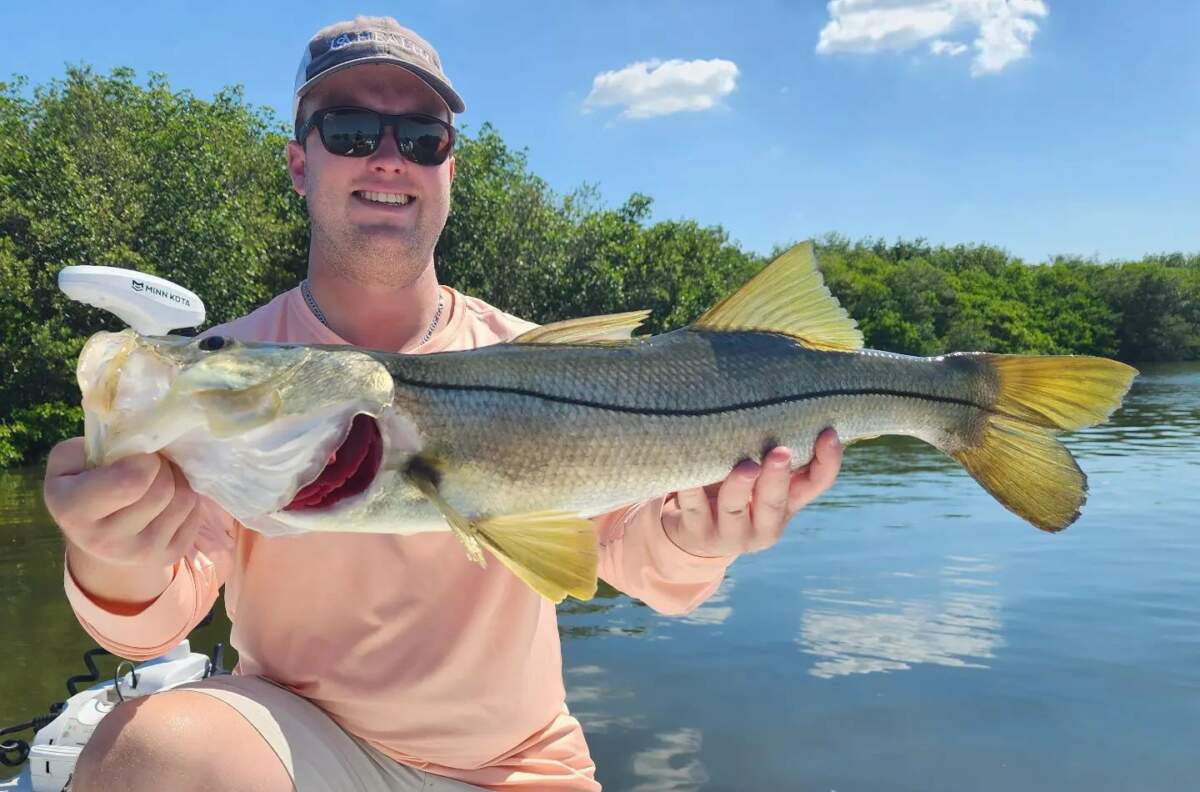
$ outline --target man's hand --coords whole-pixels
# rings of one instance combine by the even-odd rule
[[[200,527],[196,495],[180,471],[164,457],[156,454],[136,455],[102,467],[85,470],[83,438],[72,438],[53,447],[48,459],[43,492],[47,509],[65,536],[70,570],[79,584],[100,599],[126,603],[145,602],[158,596],[170,581],[170,568],[191,546]]]
[[[834,429],[825,429],[816,440],[812,462],[790,474],[791,450],[777,446],[767,454],[761,465],[748,460],[738,464],[722,483],[675,493],[676,508],[664,507],[663,524],[668,537],[682,550],[695,556],[714,557],[761,551],[773,545],[779,540],[788,521],[802,508],[829,488],[838,474],[842,458],[842,449]]]

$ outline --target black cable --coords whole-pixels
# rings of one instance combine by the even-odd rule
[[[111,652],[101,647],[97,647],[84,652],[83,661],[89,672],[87,675],[76,675],[69,678],[66,683],[69,695],[73,696],[78,693],[77,684],[82,683],[97,683],[100,679],[100,673],[93,658],[99,656],[110,656]]]
[[[17,767],[25,762],[30,751],[29,743],[22,739],[12,739],[10,740],[0,741],[0,765],[11,767]],[[47,715],[37,716],[27,722],[8,727],[0,728],[0,736],[7,734],[29,730],[37,731],[46,726],[56,718],[61,705],[56,710]]]
[[[0,765],[11,767],[17,767],[23,764],[28,757],[30,750],[30,746],[26,741],[19,739],[15,739],[0,742]]]

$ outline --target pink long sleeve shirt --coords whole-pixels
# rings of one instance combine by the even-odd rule
[[[498,563],[476,566],[449,532],[412,535],[324,533],[270,539],[243,526],[209,500],[203,501],[209,517],[194,548],[176,565],[172,583],[138,614],[122,615],[106,610],[65,574],[67,596],[82,626],[98,643],[123,657],[138,660],[160,655],[184,638],[211,608],[222,585],[239,663],[235,673],[263,675],[315,703],[345,729],[402,763],[492,789],[597,790],[593,766],[579,723],[567,712],[555,608]],[[662,497],[594,519],[601,547],[600,577],[665,614],[690,611],[714,592],[732,558],[697,558],[677,548],[663,532]],[[443,286],[449,316],[421,352],[464,350],[510,340],[534,325]],[[248,315],[214,330],[244,340],[335,344],[346,343],[312,316],[297,288]]]

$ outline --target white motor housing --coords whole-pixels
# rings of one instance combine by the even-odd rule
[[[141,335],[165,335],[174,329],[198,327],[204,323],[206,312],[202,301],[196,294],[166,279],[132,270],[105,266],[78,265],[63,267],[58,277],[58,286],[69,298],[112,312]]]
[[[138,665],[115,680],[109,680],[76,694],[67,700],[65,707],[52,722],[37,732],[30,747],[27,772],[9,782],[0,783],[2,792],[61,792],[73,772],[80,753],[92,735],[97,725],[123,698],[127,700],[203,679],[209,664],[208,656],[190,651],[190,642],[185,639],[168,653]],[[115,687],[118,682],[120,686],[119,696]],[[134,673],[137,679],[136,688],[133,681]]]

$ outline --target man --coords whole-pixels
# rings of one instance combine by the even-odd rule
[[[102,722],[79,762],[73,789],[371,790],[484,788],[595,790],[594,769],[579,724],[566,710],[555,609],[499,564],[476,567],[449,532],[414,535],[316,534],[272,540],[249,530],[193,491],[175,466],[159,455],[144,455],[85,472],[81,439],[57,445],[48,462],[44,496],[67,541],[66,591],[82,625],[103,645],[130,659],[150,658],[176,644],[205,615],[222,584],[240,658],[238,673],[122,705]],[[361,18],[324,28],[310,41],[297,76],[294,111],[298,135],[286,151],[293,187],[306,198],[311,227],[308,280],[252,314],[211,331],[252,340],[350,344],[415,353],[463,349],[506,341],[533,326],[437,283],[432,252],[448,215],[454,170],[450,121],[465,109],[430,44],[389,18]],[[792,514],[831,485],[840,464],[840,448],[831,432],[824,433],[812,464],[791,475],[788,449],[774,449],[760,466],[743,462],[717,487],[681,492],[596,518],[603,579],[665,613],[687,612],[713,593],[734,556],[773,545]]]

